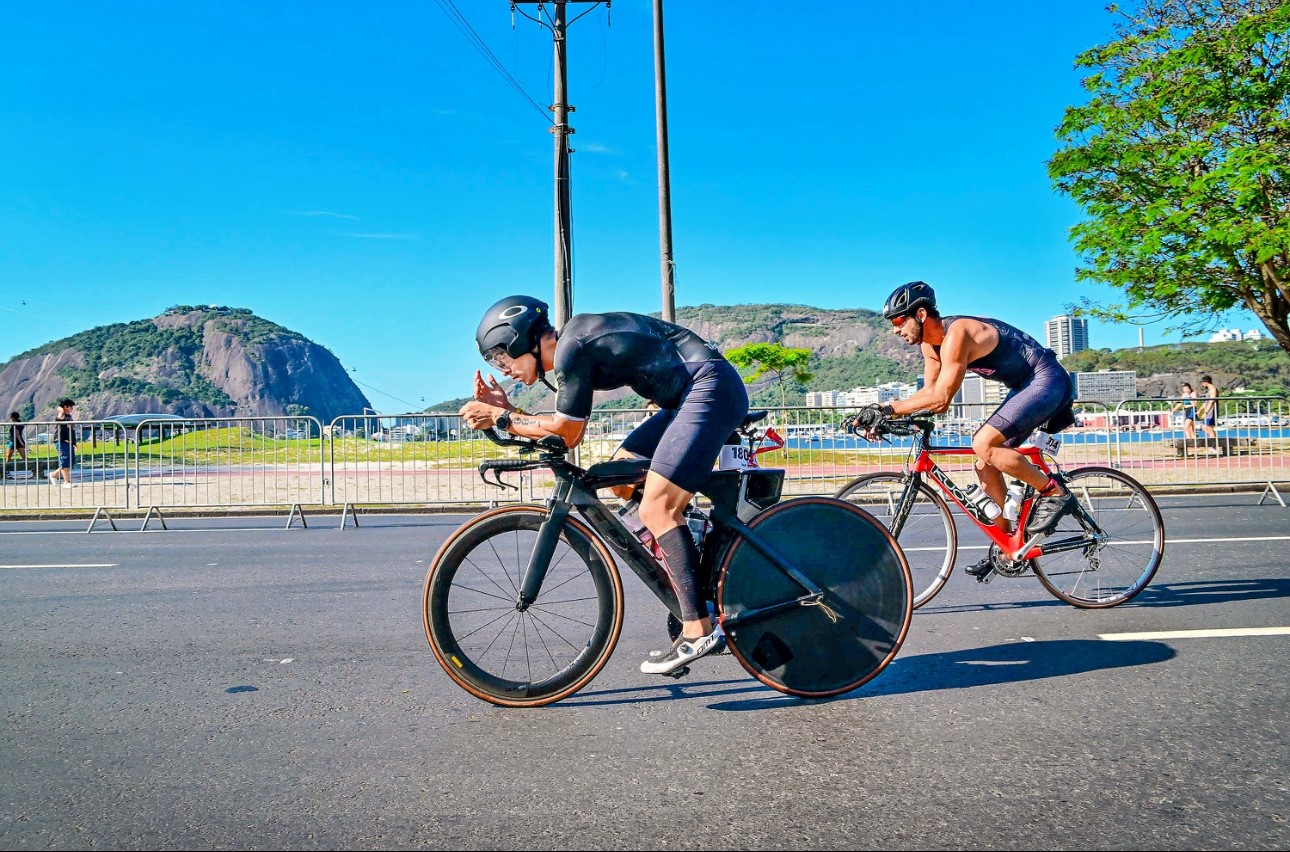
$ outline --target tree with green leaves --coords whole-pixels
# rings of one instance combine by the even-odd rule
[[[1072,229],[1071,237],[1082,258],[1076,279],[1103,283],[1123,291],[1124,303],[1104,306],[1086,298],[1076,312],[1114,321],[1142,324],[1167,319],[1177,323],[1171,330],[1195,333],[1214,326],[1228,310],[1241,305],[1256,314],[1283,348],[1290,352],[1290,94],[1290,5],[1284,0],[1136,0],[1134,11],[1109,6],[1120,18],[1113,41],[1080,54],[1075,66],[1093,71],[1082,83],[1090,96],[1087,104],[1068,108],[1056,132],[1061,147],[1047,166],[1056,187],[1081,205],[1087,218]]]
[[[781,393],[781,404],[786,406],[786,380],[790,379],[795,383],[804,384],[814,378],[807,369],[811,356],[811,350],[806,348],[790,348],[777,343],[749,343],[724,352],[725,356],[733,365],[743,368],[755,368],[754,373],[743,378],[746,384],[751,384],[768,373],[774,374]]]

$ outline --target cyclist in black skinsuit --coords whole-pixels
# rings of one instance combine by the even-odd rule
[[[495,426],[528,439],[558,434],[570,448],[581,442],[593,404],[593,391],[628,387],[661,409],[630,433],[614,456],[652,459],[639,508],[640,518],[661,548],[682,612],[682,631],[670,650],[641,664],[642,672],[667,673],[717,648],[721,629],[711,623],[703,593],[694,580],[699,555],[682,513],[707,478],[726,438],[739,426],[748,410],[747,392],[737,371],[714,347],[687,329],[652,317],[627,312],[574,315],[558,333],[549,323],[547,304],[528,296],[512,296],[497,302],[487,311],[477,330],[477,344],[484,359],[504,374],[529,386],[554,371],[558,386],[554,416],[533,416],[514,407],[494,377],[487,384],[477,370],[473,399],[459,411],[467,425],[478,430]]]
[[[921,410],[940,412],[947,410],[967,371],[1004,384],[1011,390],[1006,399],[973,436],[972,447],[977,457],[976,472],[983,489],[1000,506],[1005,500],[1003,473],[1034,486],[1041,496],[1025,529],[1031,536],[1051,531],[1061,516],[1075,508],[1074,499],[1058,480],[1047,476],[1014,449],[1035,429],[1060,415],[1069,426],[1074,392],[1069,373],[1062,368],[1055,354],[1024,332],[1000,320],[963,316],[939,316],[932,287],[918,280],[898,287],[884,304],[883,313],[906,343],[920,346],[925,362],[924,387],[908,398],[862,411],[858,418],[861,428],[874,424],[881,416],[909,414]],[[986,576],[992,568],[990,557],[966,570],[977,576]],[[1011,523],[1001,516],[995,523],[1006,525]]]

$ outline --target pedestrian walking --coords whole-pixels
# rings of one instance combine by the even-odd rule
[[[61,488],[68,489],[75,487],[71,480],[71,471],[75,463],[76,436],[73,418],[74,401],[68,397],[58,401],[59,411],[55,418],[55,439],[60,467],[48,473],[51,484],[57,485],[61,474],[62,483]]]

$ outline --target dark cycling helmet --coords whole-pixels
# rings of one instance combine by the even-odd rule
[[[535,350],[543,334],[552,327],[549,318],[549,309],[546,303],[531,297],[518,295],[502,299],[488,309],[478,327],[476,340],[480,353],[485,356],[491,351],[500,347],[513,359],[518,358]]]
[[[933,289],[927,284],[921,281],[915,281],[900,285],[887,299],[882,310],[883,317],[889,320],[899,316],[911,314],[919,308],[935,309],[936,301]]]

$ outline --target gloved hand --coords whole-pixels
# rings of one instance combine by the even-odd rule
[[[873,432],[892,412],[892,407],[885,405],[875,405],[871,404],[862,407],[859,411],[848,418],[849,427],[855,432]]]

